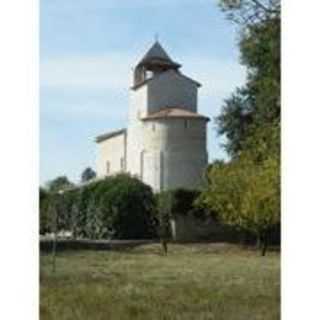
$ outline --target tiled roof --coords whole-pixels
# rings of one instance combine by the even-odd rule
[[[170,70],[165,72],[164,72],[159,75],[155,76],[151,78],[149,78],[136,85],[132,86],[131,89],[135,90],[140,87],[144,85],[149,82],[153,81],[153,80],[158,78],[159,77],[160,77],[168,72],[174,72],[179,76],[188,80],[194,83],[199,87],[201,87],[201,84],[198,82],[185,75],[178,71]]]
[[[208,121],[211,120],[207,117],[202,115],[188,110],[183,108],[175,107],[165,107],[159,111],[151,114],[141,119],[144,120],[162,119],[169,118],[187,118],[204,119]]]
[[[166,63],[171,65],[181,66],[172,60],[157,40],[144,56],[138,64],[139,65],[146,64],[151,62]]]
[[[98,143],[113,137],[121,134],[125,134],[126,133],[126,129],[124,128],[122,129],[110,132],[100,135],[95,138],[95,141]]]

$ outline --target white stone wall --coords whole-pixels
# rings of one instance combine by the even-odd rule
[[[147,105],[148,95],[147,86],[143,86],[135,90],[130,91],[130,100],[129,113],[127,133],[127,169],[130,174],[135,175],[141,177],[141,166],[140,155],[143,148],[143,129],[144,125],[140,118],[146,116],[147,112]]]
[[[118,135],[98,143],[98,147],[97,170],[97,176],[102,177],[108,175],[112,175],[124,171],[125,167],[125,152],[126,134],[124,133],[119,135]],[[107,161],[109,164],[109,173],[107,173]]]
[[[160,120],[147,121],[144,128],[143,161],[143,181],[149,184],[157,191],[171,189],[180,187],[191,188],[197,187],[201,184],[204,171],[207,165],[206,130],[206,121],[202,119],[164,119]]]
[[[141,121],[141,119],[149,114],[167,106],[183,107],[197,113],[197,84],[171,70],[158,76],[144,85],[130,92],[130,105],[128,115],[127,142],[126,154],[127,158],[126,165],[126,171],[137,176],[150,185],[157,191],[180,187],[196,188],[202,179],[203,172],[207,165],[206,134],[206,121],[202,119],[187,119],[187,125],[184,119],[163,119],[148,121]],[[106,175],[106,160],[111,162],[111,174],[120,170],[120,158],[124,156],[123,137],[116,137],[99,144],[98,176]]]
[[[197,94],[198,88],[196,83],[178,74],[175,70],[171,70],[161,74],[156,77],[146,85],[148,89],[148,107],[149,113],[155,112],[164,107],[182,107],[193,112],[197,112]]]

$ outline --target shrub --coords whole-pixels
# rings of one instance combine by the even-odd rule
[[[195,205],[195,203],[200,194],[200,191],[180,188],[164,191],[157,195],[157,201],[158,213],[162,215],[173,217],[177,215],[183,215],[192,214],[198,216],[204,215],[204,210]]]
[[[125,174],[119,174],[119,175],[109,178],[107,183],[105,185],[101,184],[97,187],[96,194],[96,198],[100,208],[104,213],[103,215],[105,218],[108,229],[112,232],[114,237],[124,239],[136,239],[149,238],[155,235],[154,225],[155,199],[151,188],[138,179]]]
[[[121,174],[96,181],[81,187],[66,191],[62,194],[52,194],[50,200],[57,210],[58,216],[58,230],[71,230],[75,238],[79,237],[95,239],[109,238],[126,239],[136,239],[149,238],[155,235],[154,221],[155,201],[151,188],[139,180],[126,174]]]

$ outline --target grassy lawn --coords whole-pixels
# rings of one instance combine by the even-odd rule
[[[159,244],[140,246],[124,252],[110,251],[73,251],[58,253],[56,274],[52,274],[50,256],[41,256],[40,261],[41,278],[40,295],[40,312],[41,320],[103,320],[113,319],[118,320],[134,319],[153,320],[177,319],[196,320],[212,319],[217,320],[269,320],[280,319],[280,260],[279,253],[269,252],[266,257],[261,257],[257,252],[226,244],[170,245],[168,256],[162,256]]]

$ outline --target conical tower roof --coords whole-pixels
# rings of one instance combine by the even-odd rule
[[[157,40],[140,61],[137,66],[146,65],[163,64],[177,68],[181,66],[181,65],[173,61],[166,52],[158,41]]]

